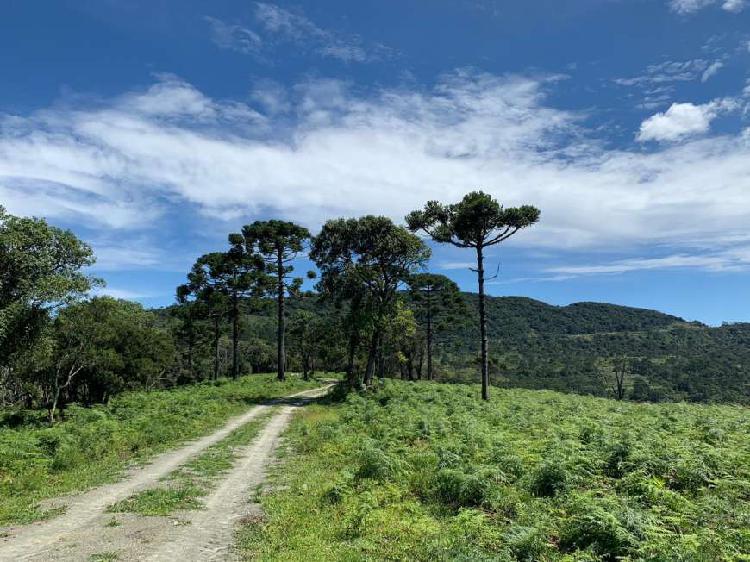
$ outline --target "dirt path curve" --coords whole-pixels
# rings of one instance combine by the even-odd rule
[[[112,515],[104,513],[108,506],[137,492],[153,486],[162,478],[210,446],[227,437],[230,433],[268,410],[270,405],[258,405],[232,420],[215,432],[179,448],[157,456],[148,465],[130,470],[124,479],[116,483],[99,487],[75,496],[69,497],[65,513],[50,520],[10,529],[0,544],[0,561],[33,560],[87,560],[74,554],[92,550],[84,545],[89,540],[99,544],[103,536],[119,529],[104,529],[104,520]],[[195,518],[201,519],[210,512],[215,519],[219,511],[223,519],[238,507],[238,498],[231,488],[240,485],[242,498],[247,499],[245,482],[255,485],[262,480],[261,472],[296,405],[283,406],[280,413],[276,414],[219,487],[207,500],[207,510],[198,512]],[[170,534],[198,535],[209,540],[222,525],[216,519],[206,525],[207,530],[196,529],[197,525],[177,528],[177,522],[164,518],[131,517],[131,527],[137,527],[131,539],[141,536],[148,537],[146,543],[170,542],[171,537],[162,536],[165,528],[172,527]],[[291,397],[314,397],[324,395],[331,386],[300,392]],[[189,561],[209,559],[203,556],[187,557],[168,555],[156,559]],[[144,560],[143,544],[131,558],[118,557],[118,560]],[[155,532],[149,528],[149,520],[162,529]],[[197,542],[191,537],[189,542],[197,547]],[[227,543],[231,542],[231,527]],[[66,547],[73,549],[65,555]],[[219,493],[222,499],[215,499]]]

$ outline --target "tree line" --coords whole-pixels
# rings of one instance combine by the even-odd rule
[[[346,372],[349,388],[367,388],[377,377],[396,376],[411,380],[421,379],[469,382],[481,376],[483,397],[488,395],[490,375],[494,385],[546,388],[634,400],[748,401],[750,331],[745,324],[709,328],[656,312],[584,302],[561,308],[522,298],[487,298],[484,293],[484,250],[536,222],[540,214],[532,206],[506,210],[485,193],[473,192],[454,205],[431,202],[406,217],[405,227],[379,216],[329,220],[315,237],[304,227],[280,220],[257,221],[228,236],[225,249],[200,256],[176,291],[175,305],[150,311],[136,303],[88,294],[103,283],[84,272],[95,262],[91,248],[68,231],[49,226],[44,219],[17,217],[0,210],[0,405],[7,411],[45,407],[50,421],[57,418],[68,403],[96,404],[123,390],[163,387],[255,372],[275,371],[281,380],[290,369],[307,378],[315,371]],[[479,294],[462,294],[453,280],[425,270],[431,252],[421,236],[474,251]],[[297,272],[301,258],[312,260],[318,270]],[[305,277],[316,290],[303,290]]]
[[[50,226],[44,219],[17,217],[0,208],[0,383],[3,406],[46,407],[52,422],[68,402],[97,403],[124,389],[157,387],[239,374],[271,367],[283,381],[291,364],[308,377],[313,369],[344,370],[349,387],[362,389],[372,385],[375,378],[397,373],[406,378],[434,378],[434,340],[454,315],[465,313],[457,284],[444,276],[425,272],[431,251],[418,232],[429,236],[433,241],[475,250],[479,293],[478,310],[480,332],[482,397],[488,398],[489,380],[484,283],[484,250],[538,221],[539,211],[533,207],[503,208],[492,196],[477,190],[448,206],[434,201],[408,215],[404,227],[381,215],[328,220],[315,237],[303,226],[280,220],[257,221],[228,236],[226,250],[200,255],[176,293],[176,303],[165,315],[145,310],[138,304],[101,296],[89,298],[88,293],[103,283],[84,272],[96,261],[92,249],[69,231]],[[251,321],[264,316],[269,306],[275,306],[275,358],[270,357],[264,323]],[[311,259],[319,271],[296,275],[295,262],[302,256]],[[315,292],[302,290],[304,278],[316,279]]]

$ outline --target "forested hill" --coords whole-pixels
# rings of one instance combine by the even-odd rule
[[[614,332],[631,332],[665,328],[676,323],[686,323],[682,318],[652,310],[635,308],[605,303],[583,302],[561,307],[524,297],[487,297],[488,323],[490,334],[497,337],[521,334],[532,332],[555,334],[588,334]],[[462,293],[470,312],[476,310],[477,295],[473,293]]]
[[[750,324],[734,324],[712,327],[656,311],[602,303],[578,303],[561,307],[522,297],[489,297],[487,301],[491,367],[495,383],[505,386],[551,389],[611,397],[615,365],[625,362],[625,398],[656,401],[676,400],[750,403]],[[479,331],[475,317],[476,294],[462,293],[466,304],[465,313],[440,335],[443,380],[473,380]]]

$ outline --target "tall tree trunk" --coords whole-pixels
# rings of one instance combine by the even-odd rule
[[[433,340],[432,319],[432,287],[430,286],[427,290],[427,364],[427,380],[433,380],[432,344]]]
[[[355,369],[355,357],[357,348],[359,343],[359,339],[355,331],[353,329],[349,339],[348,350],[347,377],[350,388],[354,389],[358,386],[357,383]]]
[[[194,355],[193,346],[194,348],[193,336],[193,332],[192,334],[193,329],[191,324],[190,332],[188,340],[188,369],[191,380],[194,378],[193,353]]]
[[[310,356],[308,352],[303,351],[301,355],[303,374],[303,380],[307,381],[309,380],[310,366]]]
[[[283,251],[280,247],[277,252],[277,300],[278,304],[277,309],[277,377],[279,381],[285,381],[285,336],[284,313],[285,304],[284,293],[285,292],[284,281]]]
[[[479,311],[481,350],[481,371],[482,399],[489,400],[489,380],[488,357],[488,345],[486,325],[485,295],[484,290],[484,280],[483,247],[477,246],[477,263]]]
[[[191,381],[194,377],[194,367],[193,363],[195,332],[192,314],[192,309],[188,309],[188,315],[186,320],[187,324],[187,334],[188,354],[187,358],[188,364],[188,370]]]
[[[233,308],[232,312],[233,320],[233,333],[232,337],[233,341],[232,344],[232,375],[233,379],[237,379],[239,376],[239,356],[238,352],[239,332],[239,301],[236,290],[233,295]]]
[[[377,357],[378,347],[379,349],[380,333],[379,322],[377,322],[374,328],[368,352],[368,356],[365,374],[365,386],[367,387],[371,386]]]
[[[214,316],[213,338],[214,352],[214,360],[213,379],[216,380],[218,379],[219,371],[219,341],[220,337],[219,322],[219,316]]]

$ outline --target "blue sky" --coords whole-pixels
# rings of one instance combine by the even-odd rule
[[[542,223],[508,242],[489,258],[501,274],[488,285],[492,295],[526,295],[556,304],[591,300],[654,308],[708,323],[750,320],[750,2],[731,0],[540,0],[525,2],[469,0],[277,2],[160,0],[12,1],[3,2],[0,29],[0,202],[12,213],[47,217],[54,224],[71,228],[94,247],[99,259],[94,272],[107,280],[107,292],[154,306],[168,304],[195,257],[224,247],[226,234],[257,218],[282,217],[316,229],[326,218],[376,213],[399,219],[428,199],[457,200],[466,191],[482,187],[510,206],[529,202],[542,208]],[[467,266],[473,255],[457,249],[435,247],[431,268],[448,274],[469,291],[476,286]]]

